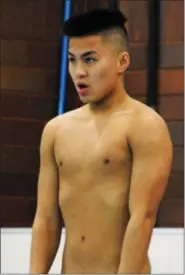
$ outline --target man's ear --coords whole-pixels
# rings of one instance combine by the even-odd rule
[[[128,68],[130,64],[130,56],[128,52],[123,52],[119,54],[118,65],[118,71],[119,73],[123,73]]]

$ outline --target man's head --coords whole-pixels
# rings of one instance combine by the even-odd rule
[[[81,100],[85,103],[95,102],[103,99],[117,89],[119,85],[123,82],[122,75],[129,65],[128,42],[128,37],[125,25],[126,19],[122,13],[118,10],[114,10],[98,9],[100,10],[95,10],[70,18],[64,25],[63,34],[69,36],[69,72],[80,96]],[[80,83],[87,84],[88,89],[83,89],[79,87]]]

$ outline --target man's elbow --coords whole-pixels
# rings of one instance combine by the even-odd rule
[[[47,215],[41,216],[40,216],[36,214],[32,227],[33,231],[41,231],[39,230],[46,231],[55,232],[61,230],[62,226],[61,220],[59,216],[58,218],[58,215],[54,215],[51,217]]]
[[[135,211],[131,214],[130,221],[133,225],[138,228],[139,227],[144,227],[142,226],[149,228],[147,229],[152,229],[154,226],[156,221],[157,215],[157,211],[151,210],[146,210],[144,211]]]

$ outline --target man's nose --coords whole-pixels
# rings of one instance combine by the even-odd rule
[[[76,67],[76,76],[77,78],[81,78],[87,75],[87,72],[84,65],[83,64],[79,62]]]

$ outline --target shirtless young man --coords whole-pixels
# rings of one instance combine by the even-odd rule
[[[38,186],[38,202],[36,214],[33,226],[31,254],[30,273],[35,274],[48,273],[52,264],[58,248],[61,236],[61,212],[64,220],[66,231],[66,239],[62,267],[62,273],[86,274],[91,273],[137,273],[151,273],[148,250],[159,204],[163,196],[167,183],[172,161],[172,145],[168,130],[164,121],[154,110],[130,97],[127,93],[124,86],[124,73],[129,65],[129,57],[126,32],[124,27],[125,17],[118,11],[95,10],[72,18],[65,24],[64,33],[69,36],[69,71],[84,106],[56,117],[47,123],[43,131],[40,150],[40,168]]]

